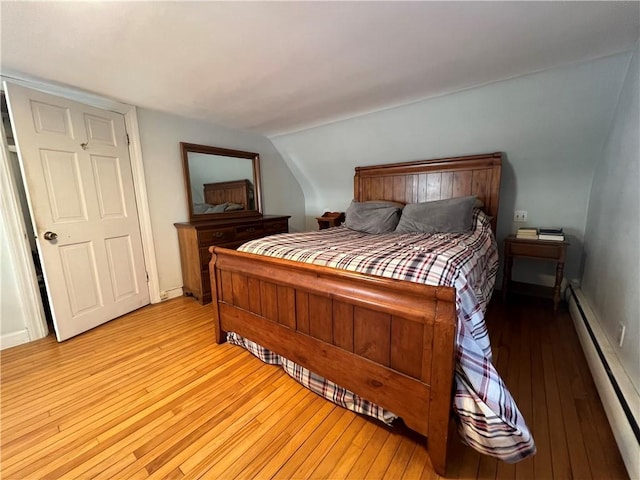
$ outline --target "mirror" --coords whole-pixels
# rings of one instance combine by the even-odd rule
[[[180,142],[181,149],[190,221],[197,221],[219,219],[233,217],[258,216],[262,215],[261,204],[259,155],[255,153]]]

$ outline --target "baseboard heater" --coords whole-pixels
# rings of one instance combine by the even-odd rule
[[[640,430],[637,417],[639,415],[640,397],[628,378],[607,338],[599,324],[594,314],[580,290],[575,290],[569,285],[568,290],[569,310],[602,403],[630,478],[635,479],[640,478]]]

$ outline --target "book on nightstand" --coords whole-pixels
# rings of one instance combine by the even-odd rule
[[[538,240],[559,241],[564,241],[565,237],[564,236],[563,229],[555,227],[556,228],[542,228],[538,229]]]
[[[527,239],[538,239],[538,230],[535,228],[520,227],[522,228],[519,228],[516,234],[516,238]]]

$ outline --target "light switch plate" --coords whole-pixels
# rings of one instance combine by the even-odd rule
[[[514,221],[517,222],[526,222],[527,220],[527,211],[521,210],[516,210],[514,213]]]

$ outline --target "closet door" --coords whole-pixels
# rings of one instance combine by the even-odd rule
[[[145,266],[124,119],[121,115],[11,84],[4,85],[29,203],[57,338],[62,341],[149,303]]]

